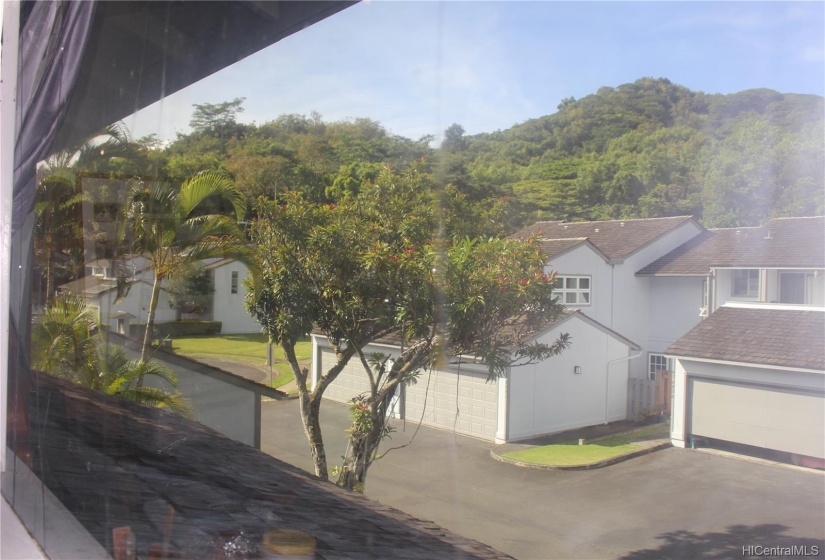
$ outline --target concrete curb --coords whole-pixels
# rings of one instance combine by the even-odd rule
[[[654,452],[672,446],[670,439],[666,440],[656,440],[659,442],[642,449],[598,462],[576,465],[548,465],[515,460],[503,456],[491,449],[490,454],[492,458],[500,462],[520,467],[541,470],[589,470],[601,468]]]

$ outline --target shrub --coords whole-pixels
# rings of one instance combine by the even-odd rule
[[[162,339],[167,337],[174,338],[178,337],[220,335],[222,327],[222,322],[218,321],[176,321],[174,322],[159,323],[155,325],[153,338]],[[139,336],[144,332],[145,324],[132,324],[131,329],[132,336]]]

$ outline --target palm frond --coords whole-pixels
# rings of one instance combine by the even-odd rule
[[[246,209],[246,203],[243,195],[233,184],[229,177],[221,173],[206,171],[197,174],[183,184],[181,188],[179,209],[181,221],[187,219],[198,206],[210,199],[221,199],[230,203],[235,211],[237,220],[242,219]]]

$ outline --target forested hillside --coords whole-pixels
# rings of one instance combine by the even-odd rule
[[[320,116],[283,115],[257,126],[237,123],[243,100],[239,99],[217,105],[195,105],[192,133],[180,136],[167,147],[148,150],[160,175],[182,178],[205,169],[225,170],[250,199],[260,196],[272,198],[287,190],[299,190],[312,200],[332,202],[356,193],[363,182],[374,178],[384,163],[399,171],[416,163],[424,178],[421,188],[434,189],[450,218],[452,233],[497,235],[509,233],[524,223],[540,219],[584,220],[693,214],[709,227],[755,225],[769,217],[825,214],[825,150],[823,130],[823,97],[781,93],[765,89],[749,90],[730,95],[708,95],[659,79],[646,78],[616,88],[606,87],[581,99],[565,99],[555,114],[536,118],[502,131],[468,136],[458,123],[449,128],[439,149],[431,148],[432,138],[408,139],[390,133],[380,123],[367,119],[325,123]],[[148,149],[153,139],[141,140]]]

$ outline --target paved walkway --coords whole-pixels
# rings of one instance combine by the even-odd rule
[[[252,381],[268,385],[270,375],[277,376],[277,371],[273,369],[271,373],[269,366],[252,364],[247,362],[242,362],[231,360],[212,358],[198,357],[193,359],[197,361],[223,370],[245,378]]]
[[[193,359],[203,363],[243,377],[246,379],[269,386],[272,380],[279,375],[278,370],[269,366],[224,359],[198,357]],[[288,393],[297,389],[296,383],[294,379],[289,382],[277,388],[281,392]],[[309,363],[308,359],[306,363],[307,367]]]
[[[386,454],[372,465],[366,487],[366,496],[490,545],[521,560],[625,558],[629,560],[668,558],[742,558],[742,545],[822,544],[825,524],[825,488],[822,475],[759,464],[673,447],[602,469],[573,471],[524,469],[490,459],[491,443],[423,426],[410,446],[417,425],[399,422],[380,450]],[[266,402],[262,407],[262,450],[307,470],[313,468],[296,401]],[[340,464],[346,445],[346,429],[352,425],[345,406],[325,400],[321,410],[321,422],[330,465]]]

